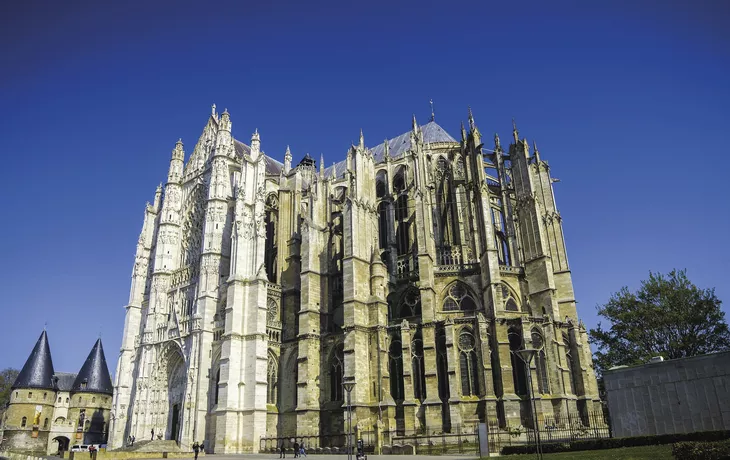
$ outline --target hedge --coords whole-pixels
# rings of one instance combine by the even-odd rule
[[[679,460],[719,460],[730,459],[730,440],[715,442],[679,442],[673,445],[672,453],[675,458]]]
[[[706,442],[719,441],[730,439],[730,429],[721,431],[711,431],[644,436],[617,438],[610,438],[583,440],[559,443],[547,443],[541,445],[543,453],[550,453],[574,451],[597,450],[652,445],[671,444],[679,442],[702,441]],[[502,448],[501,455],[520,454],[532,454],[536,452],[536,445],[506,446]]]

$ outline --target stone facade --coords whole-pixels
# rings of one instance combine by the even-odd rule
[[[78,374],[54,372],[45,330],[13,386],[9,404],[2,421],[3,429],[2,449],[39,455],[54,454],[75,444],[106,444],[112,405],[112,387],[100,339],[98,341]]]
[[[724,352],[634,366],[614,368],[603,373],[614,437],[657,435],[703,431],[730,430],[730,352]]]
[[[525,366],[510,352],[530,345],[541,350],[531,369],[540,417],[576,410],[592,410],[599,400],[585,328],[578,319],[560,218],[555,204],[549,165],[513,130],[514,141],[505,153],[496,135],[494,149],[486,149],[470,111],[468,132],[462,125],[459,142],[433,121],[419,127],[414,117],[410,131],[369,149],[363,137],[347,151],[346,159],[327,168],[307,155],[294,168],[288,147],[282,164],[262,152],[258,131],[247,146],[232,137],[230,114],[217,114],[214,108],[198,141],[187,161],[181,140],[173,148],[167,183],[158,187],[153,203],[147,204],[136,253],[122,346],[116,374],[112,446],[119,447],[130,434],[142,439],[153,430],[186,446],[204,439],[208,452],[258,452],[261,438],[337,434],[345,432],[343,380],[355,379],[353,424],[361,430],[430,428],[442,430],[488,418],[504,425],[529,424]]]

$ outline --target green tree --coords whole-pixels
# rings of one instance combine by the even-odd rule
[[[675,359],[730,349],[730,333],[721,304],[713,289],[700,289],[688,280],[685,270],[673,270],[667,275],[650,273],[649,279],[641,281],[641,287],[634,293],[625,287],[613,294],[607,304],[597,306],[599,314],[608,320],[610,327],[604,330],[601,323],[589,332],[590,341],[596,348],[594,356],[598,374],[614,366],[646,363],[651,357],[661,356],[667,359]]]
[[[0,410],[4,409],[6,405],[9,401],[11,392],[11,387],[15,381],[19,373],[18,369],[6,368],[0,372]]]

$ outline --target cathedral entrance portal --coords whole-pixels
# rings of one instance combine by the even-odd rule
[[[175,346],[171,346],[167,353],[166,366],[162,369],[165,375],[167,381],[166,390],[166,400],[161,401],[167,412],[166,423],[164,438],[171,440],[180,441],[180,434],[182,425],[183,415],[182,405],[186,388],[186,383],[187,367],[184,359],[179,349]]]

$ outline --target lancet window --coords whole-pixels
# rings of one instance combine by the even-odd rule
[[[344,351],[342,345],[338,345],[333,353],[331,361],[330,376],[330,397],[331,401],[343,401],[343,389],[342,385],[344,373]]]
[[[572,344],[567,334],[563,333],[563,342],[565,349],[566,363],[568,370],[570,389],[572,394],[579,394],[579,389],[578,384],[580,380],[579,370],[575,363]],[[568,393],[569,388],[566,388],[566,393]]]
[[[479,394],[479,380],[478,361],[476,353],[476,341],[471,329],[465,328],[460,332],[458,341],[460,365],[462,396],[475,396]]]
[[[268,281],[276,284],[278,273],[277,268],[278,245],[277,241],[278,231],[278,199],[277,195],[272,193],[266,198],[265,215],[265,227],[266,231],[265,254],[265,264]]]
[[[471,311],[475,310],[476,304],[466,287],[466,285],[460,282],[456,282],[449,287],[443,302],[443,310],[446,311],[457,311],[456,310]]]
[[[535,327],[531,332],[532,347],[537,350],[538,350],[535,356],[535,361],[538,384],[538,389],[541,394],[547,394],[550,392],[549,387],[549,383],[547,367],[547,362],[545,350],[545,342],[542,333]]]
[[[500,265],[511,266],[512,264],[512,260],[507,237],[507,224],[503,208],[502,199],[496,199],[493,203],[497,204],[497,207],[493,206],[491,209],[491,215],[494,229],[495,243],[497,249],[499,262]]]
[[[403,364],[402,355],[402,345],[399,336],[392,336],[389,348],[389,366],[390,388],[392,398],[396,401],[404,400]]]
[[[451,176],[452,172],[448,162],[445,158],[440,157],[436,164],[434,174],[436,182],[436,190],[435,195],[436,206],[434,210],[435,216],[434,223],[436,227],[436,234],[437,240],[442,248],[450,248],[458,243],[457,217],[456,213],[455,198]]]
[[[520,395],[527,395],[527,378],[525,362],[520,358],[516,352],[522,349],[523,340],[520,329],[512,328],[508,332],[508,338],[511,354],[511,360],[513,375],[515,394]]]
[[[267,403],[273,405],[277,404],[278,390],[278,361],[273,353],[269,352],[267,372]]]
[[[414,390],[414,395],[416,399],[422,401],[427,398],[426,389],[424,359],[423,344],[421,332],[419,330],[414,337],[411,344],[411,359]]]

